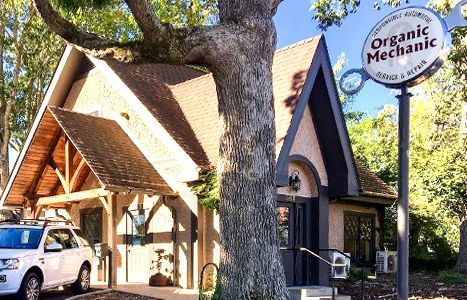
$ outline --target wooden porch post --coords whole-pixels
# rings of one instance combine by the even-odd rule
[[[117,194],[113,193],[107,196],[108,216],[108,236],[109,258],[108,281],[108,287],[111,288],[115,287],[117,284],[117,233],[116,229],[117,225]]]

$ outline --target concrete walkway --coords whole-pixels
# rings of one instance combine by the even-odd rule
[[[165,300],[196,300],[199,298],[198,294],[198,290],[193,290],[185,289],[174,287],[152,287],[145,284],[121,284],[114,289],[118,290],[147,296],[164,299]]]

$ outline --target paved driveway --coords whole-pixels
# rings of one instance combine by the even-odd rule
[[[56,289],[54,290],[44,291],[41,296],[41,300],[64,300],[69,298],[75,295],[69,290],[60,290]],[[0,296],[0,300],[15,300],[14,297],[7,296],[3,297]]]

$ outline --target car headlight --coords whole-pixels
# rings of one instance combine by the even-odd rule
[[[20,264],[18,259],[0,259],[0,270],[14,270],[19,268],[19,264]]]

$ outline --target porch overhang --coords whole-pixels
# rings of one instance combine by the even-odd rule
[[[119,125],[115,121],[75,112],[55,107],[48,107],[44,113],[35,131],[34,136],[19,167],[18,172],[2,195],[4,205],[13,206],[50,206],[61,207],[73,202],[93,198],[104,197],[117,192],[139,192],[147,194],[174,195],[175,193],[158,173]],[[85,182],[91,172],[96,176],[99,187],[82,191]]]

